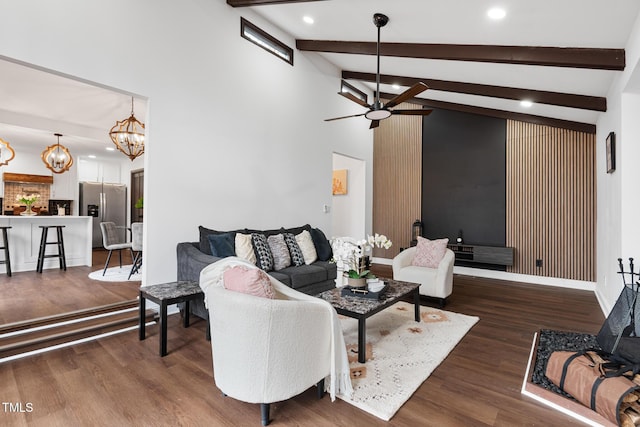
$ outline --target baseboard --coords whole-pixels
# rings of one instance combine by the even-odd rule
[[[596,288],[596,283],[594,282],[565,279],[551,277],[528,275],[500,271],[466,267],[454,266],[454,274],[475,277],[486,278],[509,281],[531,284],[550,286],[590,291],[595,292]],[[384,265],[392,265],[392,259],[381,258],[373,257],[372,263]]]
[[[511,281],[531,284],[560,287],[565,288],[583,290],[595,292],[596,286],[595,282],[584,281],[551,277],[528,275],[500,271],[454,266],[454,274]]]

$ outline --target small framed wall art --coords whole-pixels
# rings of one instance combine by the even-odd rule
[[[615,171],[616,164],[615,159],[615,132],[610,132],[606,139],[606,161],[607,173],[611,173]]]
[[[347,169],[343,169],[339,170],[333,170],[332,195],[346,195],[348,186],[347,183]]]

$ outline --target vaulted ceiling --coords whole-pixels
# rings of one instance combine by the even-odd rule
[[[607,94],[615,75],[626,68],[625,47],[640,8],[638,0],[619,0],[608,2],[597,0],[528,1],[514,0],[491,1],[479,0],[442,1],[430,0],[226,0],[231,7],[248,8],[296,39],[296,49],[308,55],[320,55],[340,69],[343,80],[368,90],[370,98],[375,88],[377,30],[372,21],[373,13],[383,13],[391,19],[381,30],[381,94],[388,97],[398,94],[420,80],[430,87],[413,101],[424,105],[546,124],[595,133],[595,124],[600,113],[607,110]],[[486,12],[497,5],[507,13],[501,20],[491,19]],[[520,104],[523,99],[534,104],[526,108]],[[363,109],[353,102],[354,115]],[[314,24],[303,22],[305,16],[313,18]]]

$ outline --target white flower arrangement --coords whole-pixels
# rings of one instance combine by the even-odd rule
[[[16,197],[16,200],[21,203],[23,203],[27,205],[31,205],[37,201],[40,197],[40,195],[38,194],[32,194],[26,195],[28,194],[21,194],[23,195],[18,194]]]
[[[345,237],[338,238],[334,237],[330,240],[333,252],[333,261],[348,274],[349,278],[364,278],[369,274],[369,270],[365,270],[364,253],[370,253],[373,247],[388,249],[392,246],[392,242],[384,235],[376,233],[374,236],[368,235],[367,238],[357,241],[353,238]]]

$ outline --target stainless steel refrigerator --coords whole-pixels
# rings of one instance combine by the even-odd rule
[[[102,235],[100,227],[100,222],[113,222],[118,226],[126,227],[127,186],[123,184],[111,184],[92,182],[80,182],[79,191],[80,215],[93,216],[93,228],[92,244],[93,248],[102,247]],[[122,239],[127,238],[126,231],[123,229]]]

